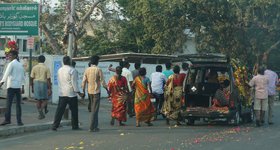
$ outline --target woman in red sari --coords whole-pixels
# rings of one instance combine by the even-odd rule
[[[110,124],[113,125],[116,118],[119,122],[119,125],[122,126],[126,125],[121,122],[125,122],[127,120],[126,115],[126,103],[128,96],[128,90],[127,81],[125,77],[120,75],[122,74],[122,67],[118,66],[117,68],[116,66],[116,75],[115,75],[109,80],[108,87],[109,92],[112,103],[112,107],[111,116],[112,118]]]
[[[152,126],[153,125],[151,122],[155,112],[155,110],[152,103],[151,102],[150,96],[152,92],[151,89],[151,83],[149,78],[145,76],[146,74],[146,69],[144,68],[140,68],[139,71],[139,76],[136,77],[132,85],[132,86],[135,90],[135,98],[134,105],[136,116],[136,127],[140,127],[140,122],[145,122],[148,126]],[[150,93],[149,91],[150,88]]]

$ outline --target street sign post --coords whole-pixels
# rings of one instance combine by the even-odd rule
[[[39,6],[37,3],[27,4],[15,4],[11,3],[7,4],[0,4],[0,35],[21,35],[38,36],[39,34]]]
[[[34,37],[29,37],[27,40],[27,49],[28,49],[32,50],[34,47]]]
[[[27,42],[27,49],[29,49],[29,83],[31,83],[31,77],[32,63],[32,50],[34,47],[34,37],[28,37]],[[31,97],[31,90],[29,85],[29,97]]]

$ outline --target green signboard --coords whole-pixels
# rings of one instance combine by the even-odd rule
[[[0,35],[34,35],[32,36],[38,35],[39,31],[39,26],[38,28],[39,22],[39,6],[37,3],[27,4],[14,4],[11,3],[7,4],[0,4]]]

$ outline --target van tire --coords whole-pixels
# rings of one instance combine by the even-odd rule
[[[238,111],[237,110],[233,116],[228,118],[227,121],[229,125],[237,126],[240,125],[241,120],[240,116],[240,112]]]
[[[195,121],[193,118],[188,118],[187,121],[188,119],[187,125],[192,125],[190,126],[194,125]]]
[[[253,122],[255,118],[254,109],[252,108],[250,108],[250,112],[247,117],[247,122],[249,123]]]
[[[236,126],[240,125],[241,120],[240,116],[240,112],[238,111],[237,110],[234,116],[234,125]]]

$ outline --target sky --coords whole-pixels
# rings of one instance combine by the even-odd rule
[[[55,3],[58,3],[58,0],[50,0],[50,4],[53,8],[55,5]],[[39,0],[34,0],[37,1],[39,3],[41,1]],[[42,1],[43,1],[45,0],[40,0]]]

